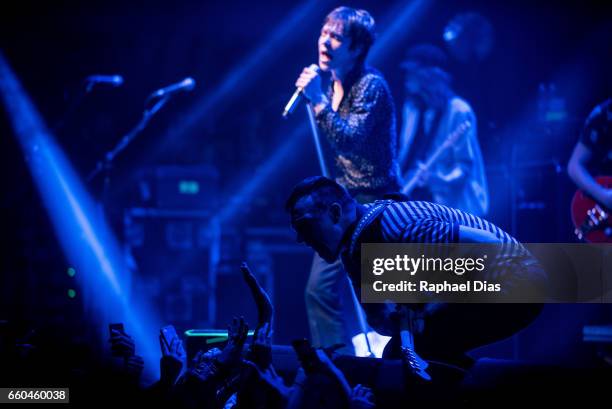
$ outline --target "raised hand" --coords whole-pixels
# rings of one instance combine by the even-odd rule
[[[260,370],[264,371],[270,366],[272,361],[271,344],[271,332],[269,324],[265,323],[262,327],[256,330],[248,355],[248,359],[258,366]]]
[[[217,374],[219,369],[215,364],[215,359],[221,355],[222,351],[217,348],[213,348],[205,352],[203,351],[198,351],[192,361],[193,369],[189,373],[197,378],[201,381],[204,381]]]
[[[118,330],[112,329],[111,332],[111,336],[109,340],[111,344],[111,351],[114,356],[122,356],[127,358],[135,354],[135,344],[133,338],[127,334]]]
[[[243,317],[238,318],[234,317],[231,324],[228,327],[228,344],[242,347],[246,340],[248,333],[248,326],[245,321]]]
[[[212,362],[214,359],[220,355],[222,351],[218,348],[215,347],[205,352],[200,350],[196,354],[192,360],[192,365],[195,369],[203,364]]]
[[[250,361],[243,361],[245,365],[249,366],[258,373],[260,378],[268,385],[279,393],[283,398],[283,399],[287,399],[291,391],[291,387],[286,386],[283,379],[276,372],[273,366],[269,365],[266,369],[262,370],[259,366],[254,363]]]
[[[133,355],[126,359],[125,364],[126,374],[136,382],[140,379],[144,366],[144,360],[141,356]]]
[[[186,365],[186,354],[183,347],[182,342],[179,338],[173,338],[170,342],[169,346],[161,333],[159,337],[162,356],[160,363],[161,381],[166,384],[170,385],[174,384],[183,371]]]
[[[360,384],[358,384],[353,389],[351,393],[350,402],[350,409],[371,409],[375,408],[374,395],[371,389]]]
[[[243,262],[240,267],[244,279],[249,287],[258,311],[258,323],[256,329],[256,333],[265,323],[269,323],[269,329],[272,329],[273,321],[274,309],[271,301],[268,295],[259,283],[254,275],[251,271],[246,262]]]
[[[351,395],[351,390],[347,380],[343,374],[336,366],[323,350],[317,348],[316,353],[318,358],[321,364],[322,372],[327,374],[337,381],[341,386],[347,397]]]
[[[236,366],[242,361],[242,350],[248,334],[248,327],[243,317],[238,318],[234,317],[231,324],[228,327],[228,340],[227,344],[216,360],[223,365]]]
[[[254,335],[253,343],[256,345],[260,345],[270,347],[271,345],[271,336],[273,332],[269,323],[264,323],[261,327],[257,329]]]

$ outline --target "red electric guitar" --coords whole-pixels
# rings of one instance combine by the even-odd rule
[[[589,242],[596,243],[612,243],[612,216],[611,218],[612,209],[608,209],[598,203],[580,189],[573,196],[571,207],[572,218],[575,228],[574,232],[579,239]],[[595,179],[598,184],[607,188],[612,188],[612,177],[606,176],[600,176]]]

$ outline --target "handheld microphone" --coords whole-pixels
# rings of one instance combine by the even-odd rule
[[[290,99],[286,105],[282,114],[283,118],[288,118],[299,104],[304,97],[303,94],[303,90],[301,87],[297,87],[295,91]],[[317,64],[310,64],[309,68],[318,72],[321,70]]]
[[[178,83],[173,84],[155,91],[149,96],[149,99],[170,96],[177,93],[181,92],[185,92],[192,91],[195,87],[195,81],[192,77],[188,77]]]
[[[86,77],[85,82],[89,84],[107,84],[116,87],[123,85],[124,80],[121,75],[93,75]]]

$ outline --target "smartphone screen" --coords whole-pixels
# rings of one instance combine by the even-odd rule
[[[112,337],[113,334],[113,330],[118,331],[122,333],[125,333],[123,323],[111,323],[113,324],[109,324],[109,332]]]
[[[161,328],[161,333],[165,343],[168,348],[169,348],[171,344],[173,339],[178,338],[178,336],[175,329],[172,325],[168,325]]]

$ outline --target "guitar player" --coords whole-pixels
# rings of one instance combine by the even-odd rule
[[[406,60],[401,64],[405,72],[405,100],[402,111],[403,124],[400,134],[398,157],[404,188],[410,185],[413,178],[417,179],[416,188],[410,192],[403,190],[411,200],[426,200],[449,206],[480,216],[487,214],[489,199],[483,161],[477,137],[476,117],[468,103],[454,93],[450,86],[450,75],[442,68],[445,64],[446,57],[443,51],[433,45],[421,44],[408,50]],[[440,155],[428,169],[423,165],[447,140],[457,129],[468,124],[468,129],[447,148]]]
[[[599,204],[612,211],[612,188],[607,188],[597,183],[595,179],[598,176],[612,176],[612,99],[607,99],[606,101],[596,106],[587,118],[579,139],[574,149],[568,164],[568,174],[577,186],[593,198]]]

